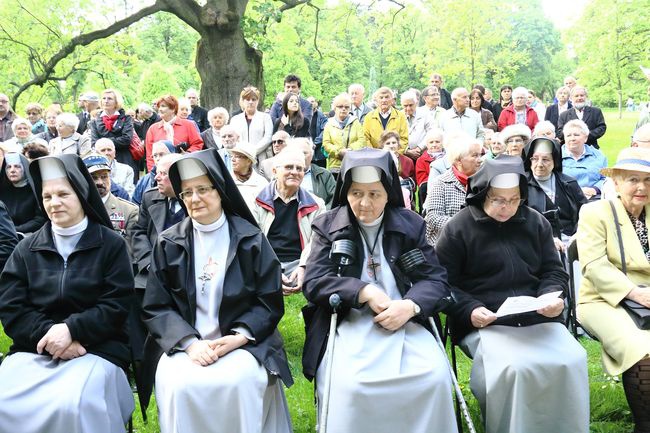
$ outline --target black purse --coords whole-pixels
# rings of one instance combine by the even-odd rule
[[[650,309],[636,302],[626,298],[624,298],[619,305],[626,310],[638,328],[645,330],[650,329]],[[622,269],[623,274],[627,274],[627,270],[624,249],[618,216],[613,202],[609,199],[609,203],[613,213],[621,257]]]

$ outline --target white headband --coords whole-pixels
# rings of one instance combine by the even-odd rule
[[[56,158],[50,157],[48,158],[43,158],[39,160],[39,167],[41,175],[42,181],[45,181],[62,178],[66,178],[67,174],[65,170],[62,162]]]
[[[546,153],[551,154],[553,150],[553,145],[551,141],[547,140],[538,140],[535,144],[533,153]]]
[[[519,174],[513,173],[506,173],[495,176],[491,181],[490,184],[491,187],[504,189],[519,186],[520,182],[520,178]]]
[[[381,174],[380,170],[376,167],[372,166],[359,166],[351,169],[352,182],[361,183],[365,184],[377,182],[381,180]]]
[[[178,169],[179,175],[181,180],[186,180],[198,177],[207,174],[207,170],[204,165],[195,159],[191,158],[181,159],[176,162]]]

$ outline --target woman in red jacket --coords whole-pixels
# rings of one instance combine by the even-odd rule
[[[512,104],[503,109],[498,120],[498,131],[502,131],[507,126],[515,124],[526,124],[532,132],[539,119],[534,109],[526,105],[528,93],[527,89],[523,87],[516,87],[512,93]]]
[[[165,95],[158,100],[158,114],[162,117],[160,121],[152,125],[147,132],[145,140],[146,157],[148,170],[153,169],[154,163],[151,152],[153,143],[162,140],[168,140],[172,141],[178,153],[193,152],[203,149],[203,141],[198,130],[193,122],[177,116],[178,110],[178,99],[172,95]]]

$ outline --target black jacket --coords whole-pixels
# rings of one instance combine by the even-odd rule
[[[310,137],[310,123],[304,118],[303,124],[300,129],[295,129],[293,125],[284,125],[282,129],[286,132],[292,137]],[[274,123],[273,132],[274,133],[278,131],[280,127],[281,119],[277,119]]]
[[[470,205],[457,213],[445,226],[436,244],[436,251],[441,263],[447,270],[449,280],[456,303],[449,308],[452,339],[457,342],[474,329],[470,319],[473,309],[483,306],[495,313],[508,296],[535,296],[559,290],[566,293],[568,277],[562,266],[553,242],[550,223],[536,211],[522,205],[514,216],[502,224],[488,216],[483,210],[481,205]],[[499,317],[493,325],[524,326],[545,322],[561,321],[561,315],[555,318],[549,318],[534,312]]]
[[[18,240],[15,228],[5,205],[0,200],[0,273],[4,267],[6,262],[13,251],[18,241]]]
[[[102,120],[99,116],[89,122],[89,127],[91,131],[91,139],[93,147],[99,138],[108,138],[112,140],[114,144],[116,152],[116,159],[117,161],[128,165],[134,169],[134,172],[139,172],[137,165],[133,160],[129,149],[134,132],[133,121],[131,117],[125,114],[124,110],[120,109],[118,113],[118,117],[115,122],[111,131],[108,131]]]
[[[303,373],[309,380],[313,378],[326,348],[331,312],[329,296],[337,292],[342,301],[339,313],[339,320],[344,319],[351,308],[360,308],[358,301],[358,293],[367,283],[359,279],[361,274],[364,254],[362,240],[348,206],[340,206],[320,216],[314,221],[310,256],[308,261],[303,289],[304,295],[312,305],[303,309],[306,331],[306,336],[303,354]],[[409,210],[387,206],[384,215],[384,233],[382,241],[384,256],[389,263],[400,292],[405,299],[411,299],[421,307],[421,314],[414,319],[428,329],[427,318],[434,314],[438,301],[449,294],[445,271],[440,265],[433,249],[425,240],[425,224],[420,216]],[[341,278],[337,276],[337,265],[329,259],[329,253],[333,242],[341,239],[353,240],[357,246],[356,259],[352,265],[343,268]],[[397,265],[397,259],[405,253],[417,248],[421,250],[427,260],[427,264],[422,265],[411,275],[405,275]]]
[[[207,115],[208,111],[204,108],[197,105],[197,106],[192,107],[192,110],[190,116],[196,123],[201,133],[211,127],[210,126]]]
[[[599,149],[598,140],[606,133],[606,125],[602,111],[596,107],[585,106],[583,110],[583,120],[589,129],[589,134],[586,143],[591,145],[598,149]],[[578,119],[575,108],[571,108],[562,113],[559,117],[556,134],[559,140],[564,143],[563,127],[570,120]]]
[[[227,215],[231,239],[223,290],[223,296],[219,309],[219,323],[223,335],[229,335],[233,328],[243,324],[250,331],[256,342],[249,343],[241,348],[248,351],[273,375],[280,376],[287,387],[293,383],[277,325],[284,313],[283,296],[281,290],[281,270],[279,262],[270,245],[259,229],[239,216]],[[187,336],[201,337],[194,327],[196,316],[196,294],[193,259],[193,235],[192,222],[189,217],[163,232],[156,243],[143,304],[143,319],[150,332],[145,348],[144,375],[144,389],[140,393],[141,404],[146,407],[149,401],[158,361],[163,352],[171,354],[178,343]]]
[[[559,107],[557,103],[553,104],[549,105],[546,109],[544,120],[549,121],[554,125],[557,131],[559,119]],[[572,105],[571,101],[568,101],[568,109],[572,108]]]
[[[67,324],[73,341],[79,341],[88,351],[126,369],[130,358],[125,322],[132,298],[133,280],[130,261],[124,239],[112,230],[89,219],[87,228],[66,263],[56,250],[49,222],[33,235],[21,241],[9,259],[0,278],[0,318],[6,333],[13,341],[10,352],[36,352],[37,343],[47,332],[52,325],[63,322]]]
[[[0,198],[4,203],[14,224],[16,231],[27,234],[33,233],[43,226],[47,220],[39,205],[33,186],[33,181],[29,172],[29,162],[22,154],[20,157],[27,184],[21,187],[17,187],[9,181],[6,175],[6,160],[3,161],[0,170]]]

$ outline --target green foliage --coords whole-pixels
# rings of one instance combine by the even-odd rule
[[[137,92],[137,97],[138,101],[142,101],[149,102],[165,94],[172,94],[177,95],[181,94],[181,89],[170,67],[165,67],[158,62],[152,62],[149,66],[142,74],[139,81]]]

